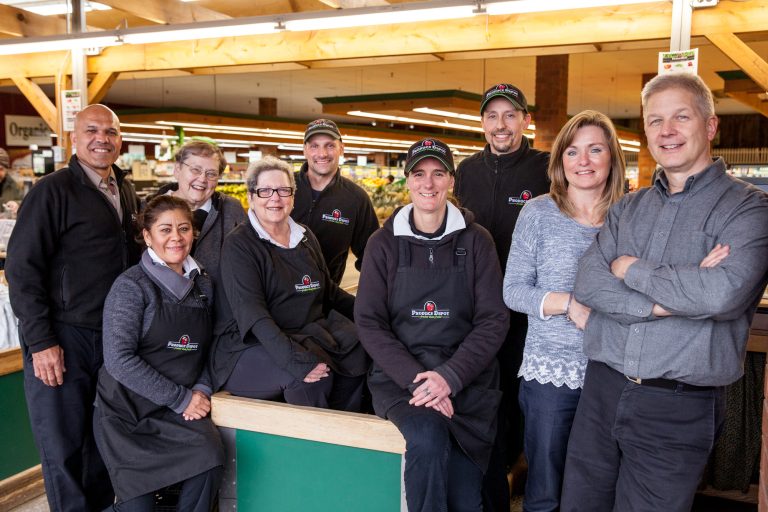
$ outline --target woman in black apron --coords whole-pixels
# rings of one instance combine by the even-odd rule
[[[248,222],[238,226],[226,238],[222,251],[222,279],[224,294],[229,306],[229,317],[217,318],[217,341],[212,360],[212,373],[216,385],[236,395],[262,399],[284,401],[293,404],[352,411],[359,411],[365,372],[368,367],[367,356],[358,341],[352,318],[354,298],[342,290],[331,280],[318,243],[311,231],[290,219],[295,188],[293,173],[289,165],[275,158],[268,157],[251,165],[246,176],[249,203]]]
[[[106,464],[117,498],[112,511],[152,511],[154,504],[154,492],[173,484],[181,483],[178,511],[209,512],[213,503],[222,474],[223,450],[218,431],[209,418],[211,385],[205,363],[212,343],[211,300],[213,290],[207,275],[189,255],[193,240],[192,212],[182,199],[161,195],[149,202],[138,221],[147,247],[139,264],[129,269],[116,280],[105,302],[104,315],[104,366],[99,373],[94,428],[98,448]]]
[[[487,231],[473,222],[473,215],[447,202],[455,171],[450,148],[436,139],[423,139],[409,148],[405,170],[412,203],[396,211],[383,227],[368,240],[356,299],[355,318],[361,341],[375,363],[368,377],[375,413],[394,422],[406,439],[405,476],[406,498],[409,512],[432,511],[482,511],[481,484],[495,438],[497,410],[501,394],[498,390],[498,369],[495,357],[508,329],[508,313],[502,299],[502,274],[492,239]]]

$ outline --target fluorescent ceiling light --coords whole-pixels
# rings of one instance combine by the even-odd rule
[[[639,141],[629,140],[618,138],[618,142],[623,145],[627,145],[639,147],[642,145]]]
[[[456,112],[434,109],[427,107],[419,107],[412,110],[415,112],[437,116],[445,117],[449,117],[453,118],[466,120],[470,121],[481,122],[482,118],[479,116],[457,113]]]
[[[34,2],[1,2],[20,9],[40,15],[46,16],[61,15],[72,13],[71,5],[67,2],[62,0],[50,0],[52,1]],[[86,1],[84,4],[84,10],[87,12],[98,10],[111,10],[111,7],[100,3]]]
[[[177,29],[159,28],[155,30],[144,30],[140,32],[124,33],[120,37],[126,44],[144,44],[177,41],[230,37],[246,36],[273,33],[277,31],[275,23],[267,22],[263,23],[254,23],[238,25],[214,26],[209,27]]]
[[[621,146],[621,149],[626,152],[632,152],[639,153],[640,151],[640,149],[635,147],[631,147]]]
[[[297,19],[285,21],[285,29],[291,31],[308,31],[378,25],[395,24],[465,18],[474,16],[475,6],[471,4],[454,6],[426,8],[408,8],[383,10],[379,12],[374,12],[363,14],[351,14],[345,15],[336,11],[331,14],[319,16],[313,18]]]
[[[455,123],[451,123],[447,121],[440,122],[408,117],[396,116],[360,111],[348,111],[346,115],[391,121],[395,121],[422,125],[433,126],[456,129],[465,131],[478,132],[483,133],[483,128]]]
[[[598,7],[606,7],[633,4],[654,3],[660,0],[514,0],[512,1],[490,2],[485,4],[486,14],[491,15],[516,14],[540,12],[565,10]]]
[[[99,48],[118,45],[121,43],[113,36],[90,36],[86,33],[81,36],[73,36],[62,38],[28,38],[2,40],[0,43],[0,55],[10,55],[57,51],[64,51],[74,49]],[[14,42],[20,40],[25,42]]]

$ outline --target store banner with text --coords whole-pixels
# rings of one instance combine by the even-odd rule
[[[6,146],[21,146],[28,147],[31,145],[43,146],[48,147],[52,145],[51,134],[51,130],[42,118],[37,116],[29,116],[5,115],[5,124]]]

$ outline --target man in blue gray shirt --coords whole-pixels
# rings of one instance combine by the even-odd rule
[[[569,443],[562,498],[563,511],[689,511],[710,452],[724,418],[724,387],[741,377],[751,319],[768,280],[768,194],[726,174],[723,159],[711,160],[710,144],[718,128],[711,92],[699,77],[683,74],[655,76],[642,91],[643,115],[649,150],[660,166],[652,186],[627,196],[613,207],[595,241],[580,260],[574,291],[575,299],[593,309],[585,327],[584,350],[590,360]]]

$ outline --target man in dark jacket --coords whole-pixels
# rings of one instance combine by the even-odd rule
[[[368,238],[379,226],[370,198],[363,189],[348,179],[340,175],[339,160],[343,153],[344,147],[338,127],[332,120],[318,119],[309,123],[305,131],[304,142],[304,155],[307,161],[296,175],[295,207],[291,215],[294,220],[308,226],[318,239],[333,281],[339,284],[343,276],[350,247],[357,259],[355,266],[359,271]]]
[[[547,172],[549,154],[532,148],[523,134],[531,120],[526,99],[522,91],[513,85],[501,83],[492,87],[485,92],[481,101],[481,121],[487,143],[485,149],[469,157],[458,165],[454,193],[461,205],[475,213],[477,223],[486,228],[494,239],[502,269],[505,269],[513,232],[519,212],[528,200],[549,191]],[[495,455],[499,458],[491,460],[484,486],[484,511],[509,510],[509,490],[507,484],[505,467],[507,463],[514,463],[522,449],[522,419],[517,399],[519,386],[517,375],[521,362],[528,319],[523,314],[512,312],[510,316],[510,329],[498,356],[501,372],[501,385],[504,396],[500,410],[499,435]]]
[[[33,433],[39,450],[49,505],[52,511],[102,510],[113,502],[114,497],[108,476],[93,439],[92,418],[97,374],[102,362],[102,311],[104,300],[115,278],[138,259],[138,246],[133,242],[137,200],[132,185],[124,180],[122,171],[114,165],[121,148],[120,124],[116,115],[104,105],[90,105],[77,114],[72,140],[77,153],[65,168],[40,179],[23,201],[7,251],[6,274],[9,283],[11,304],[18,319],[23,353],[25,391]]]

